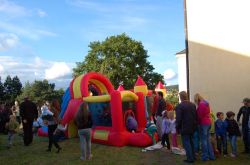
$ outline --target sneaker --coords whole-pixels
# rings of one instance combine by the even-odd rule
[[[82,156],[79,158],[82,160],[87,160]]]
[[[232,153],[229,155],[233,158],[237,157],[236,156],[236,155]]]
[[[225,154],[222,156],[226,157],[229,155]]]

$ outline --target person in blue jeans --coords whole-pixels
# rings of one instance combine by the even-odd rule
[[[199,128],[198,126],[195,130],[195,131],[193,135],[194,149],[196,155],[198,155],[200,150],[200,139],[199,132]]]
[[[227,129],[230,145],[231,143],[232,153],[229,155],[232,157],[236,157],[237,155],[237,136],[241,136],[241,135],[238,124],[237,123],[235,119],[234,120],[235,113],[231,111],[230,111],[226,113],[227,117],[227,119],[225,120],[227,123]]]
[[[82,160],[90,159],[92,158],[91,149],[91,133],[92,121],[90,112],[88,110],[88,104],[85,102],[83,102],[80,106],[74,120],[76,125],[78,129],[78,133],[80,140],[81,157],[79,158]]]
[[[222,148],[223,146],[223,151],[224,157],[228,154],[227,151],[227,125],[225,121],[223,120],[224,118],[224,114],[221,112],[219,112],[215,115],[217,116],[217,120],[215,122],[215,129],[217,145],[217,148],[221,155],[222,153]]]
[[[210,141],[210,133],[211,125],[201,125],[200,128],[201,137],[202,159],[204,161],[211,160],[215,160],[214,152],[212,148],[212,145]]]
[[[195,104],[189,101],[187,93],[184,91],[183,91],[179,93],[179,94],[181,102],[180,104],[176,106],[176,128],[177,132],[181,134],[183,146],[186,152],[186,155],[187,159],[183,161],[185,162],[188,163],[194,163],[195,159],[194,144],[193,139],[193,135],[195,130],[197,126],[197,121],[196,108]]]
[[[203,161],[214,160],[215,160],[215,156],[214,153],[210,139],[210,131],[212,124],[212,122],[210,114],[211,112],[209,104],[201,95],[197,93],[194,97],[195,102],[197,105],[197,114],[198,122],[200,129],[201,147],[202,154],[201,158]]]

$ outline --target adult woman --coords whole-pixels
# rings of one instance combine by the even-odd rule
[[[81,155],[80,159],[82,160],[91,159],[92,155],[91,154],[91,132],[92,122],[90,113],[88,110],[88,104],[85,102],[83,102],[80,106],[77,113],[76,114],[75,119],[75,123],[78,129],[79,139],[80,137],[80,143]]]
[[[52,120],[48,120],[48,133],[49,143],[47,151],[49,151],[50,152],[52,147],[53,141],[53,134],[57,127],[59,113],[60,111],[60,105],[58,101],[59,100],[53,100],[51,103],[51,105],[49,105],[49,109],[52,113],[53,114],[53,118],[50,119]],[[60,148],[56,148],[58,149],[57,153],[58,152],[62,149]]]
[[[211,122],[210,112],[210,108],[209,104],[201,95],[197,93],[194,97],[194,100],[197,105],[197,111],[198,123],[200,127],[201,146],[202,152],[202,160],[204,161],[211,160],[215,160],[215,158],[214,154],[210,140],[210,132],[212,121]]]

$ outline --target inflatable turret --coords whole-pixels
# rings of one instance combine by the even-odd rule
[[[161,81],[159,81],[155,89],[155,91],[159,92],[160,90],[163,94],[164,99],[166,96],[167,91],[166,88]]]
[[[124,91],[125,90],[123,86],[122,85],[118,85],[120,86],[117,88],[117,91]]]
[[[147,96],[148,94],[148,88],[144,81],[143,80],[139,75],[138,77],[134,87],[134,91],[135,93],[140,92],[142,92],[144,96]]]

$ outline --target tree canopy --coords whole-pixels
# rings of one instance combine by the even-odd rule
[[[6,102],[12,104],[13,104],[17,96],[21,94],[22,85],[19,78],[16,76],[15,75],[12,79],[10,75],[9,74],[6,78],[4,83],[1,82],[1,77],[0,80],[0,101],[2,102]]]
[[[137,78],[137,74],[141,76],[150,89],[153,89],[158,81],[164,82],[163,76],[161,74],[154,72],[154,68],[147,59],[148,57],[147,52],[141,42],[134,40],[128,36],[124,32],[123,34],[106,38],[104,42],[97,41],[91,42],[89,46],[90,49],[83,62],[77,62],[77,66],[73,70],[74,77],[91,71],[100,72],[108,77],[115,87],[117,87],[121,84],[127,89],[132,89]]]
[[[0,101],[4,100],[4,88],[3,84],[1,80],[1,76],[0,79]]]
[[[19,101],[22,101],[27,95],[29,98],[29,99],[40,105],[45,101],[47,100],[50,101],[54,99],[58,99],[60,101],[64,93],[64,91],[63,89],[55,90],[55,85],[54,83],[50,83],[46,80],[40,81],[38,81],[37,80],[32,83],[27,82],[24,87],[22,91],[22,93],[18,98]]]

